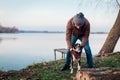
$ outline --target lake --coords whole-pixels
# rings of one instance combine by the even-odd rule
[[[65,33],[27,33],[9,34],[1,33],[0,36],[0,70],[6,70],[4,71],[11,70],[19,70],[26,67],[34,62],[34,63],[38,63],[46,61],[50,61],[54,60],[54,49],[59,48],[67,48],[65,37]],[[89,40],[90,38],[90,44],[93,55],[96,55],[98,53],[102,46],[107,36],[107,34],[91,34]],[[120,47],[117,45],[120,45],[120,40],[119,40],[116,46],[114,51],[119,51],[120,49]],[[59,59],[61,58],[61,54],[59,53],[57,53],[57,59]]]

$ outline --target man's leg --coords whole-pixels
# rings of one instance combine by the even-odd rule
[[[85,50],[85,51],[87,58],[88,68],[92,68],[93,66],[93,60],[91,50],[89,45],[89,41],[87,41],[84,48]]]
[[[92,68],[93,66],[93,60],[91,50],[89,44],[89,40],[88,40],[85,45],[84,47],[87,59],[88,68]],[[80,38],[79,38],[81,42],[82,40],[81,36]]]
[[[70,62],[71,54],[69,50],[70,49],[67,49],[66,56],[66,60],[65,64],[68,65],[70,65]]]

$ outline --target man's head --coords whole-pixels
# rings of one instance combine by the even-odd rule
[[[75,15],[73,18],[73,23],[75,26],[75,27],[79,28],[84,25],[85,21],[85,19],[84,14],[80,12],[80,13]]]

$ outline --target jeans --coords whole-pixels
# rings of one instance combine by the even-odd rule
[[[93,66],[93,60],[91,50],[89,44],[89,40],[88,40],[85,45],[84,48],[86,54],[87,60],[88,68],[92,68]],[[66,65],[70,65],[71,59],[70,61],[71,57],[71,54],[69,50],[67,50],[66,55],[67,53],[66,58],[66,64],[65,62]],[[82,41],[82,37],[80,37],[72,36],[71,40],[72,44],[72,46],[75,44],[78,39],[81,41]]]

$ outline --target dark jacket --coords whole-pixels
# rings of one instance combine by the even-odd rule
[[[72,34],[73,35],[77,37],[82,37],[81,47],[82,45],[83,47],[88,40],[90,32],[90,25],[88,20],[86,19],[85,18],[85,22],[83,26],[79,29],[77,29],[74,25],[72,20],[74,19],[72,17],[68,22],[68,23],[66,27],[66,39],[67,45],[69,49],[72,48],[71,39]]]

